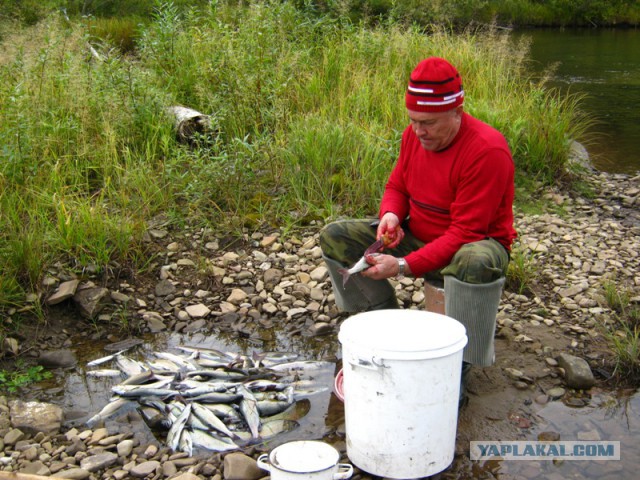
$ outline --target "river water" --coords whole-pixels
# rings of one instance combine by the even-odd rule
[[[524,35],[532,40],[531,55],[537,73],[556,65],[556,69],[551,78],[550,86],[559,88],[563,91],[587,95],[582,104],[583,109],[599,123],[591,129],[592,140],[588,148],[594,164],[600,170],[613,173],[626,173],[633,174],[640,171],[640,56],[640,29],[538,29],[513,32],[514,40]]]

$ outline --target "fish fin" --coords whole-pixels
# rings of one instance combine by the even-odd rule
[[[343,288],[345,287],[351,275],[348,270],[349,269],[341,268],[337,271],[342,275],[343,283]]]

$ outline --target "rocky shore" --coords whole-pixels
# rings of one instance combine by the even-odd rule
[[[248,233],[239,243],[202,228],[171,229],[158,218],[148,229],[148,242],[160,251],[150,269],[156,278],[119,281],[103,286],[90,270],[82,278],[66,273],[62,267],[52,269],[44,280],[42,295],[33,294],[32,303],[43,302],[51,312],[73,304],[81,316],[95,320],[82,334],[99,340],[122,341],[116,328],[108,328],[126,318],[132,331],[224,332],[261,345],[276,326],[285,336],[320,337],[337,344],[336,335],[340,322],[347,317],[336,309],[317,239],[320,225],[312,225],[305,231],[286,235],[279,231]],[[523,277],[521,292],[506,288],[500,306],[496,365],[487,369],[493,381],[506,387],[504,397],[524,395],[540,404],[570,396],[572,391],[589,389],[593,382],[604,385],[610,372],[602,338],[604,325],[612,324],[612,311],[605,298],[606,283],[629,292],[631,303],[640,304],[640,176],[593,174],[595,197],[591,199],[577,198],[555,190],[542,194],[555,206],[543,215],[524,215],[516,210],[516,227],[519,234],[514,258]],[[0,398],[0,480],[3,472],[77,479],[170,478],[200,478],[250,480],[265,477],[267,473],[257,467],[254,459],[266,450],[254,447],[242,452],[189,457],[182,453],[174,454],[159,442],[141,443],[132,433],[112,432],[101,426],[93,428],[70,427],[61,408],[48,403],[21,401],[10,396]],[[37,339],[17,336],[3,340],[5,359],[20,355],[51,368],[72,366],[77,360],[73,348],[75,331],[60,329]],[[404,278],[395,285],[403,308],[424,308],[424,286],[422,280]],[[337,427],[333,443],[342,453],[341,462],[347,462],[342,429]],[[572,376],[586,366],[593,378],[590,385],[581,384]],[[356,470],[355,479],[378,478]],[[463,446],[457,450],[458,458],[469,454]],[[45,348],[32,348],[35,340]],[[466,439],[463,425],[458,432]],[[525,421],[517,428],[528,429]]]

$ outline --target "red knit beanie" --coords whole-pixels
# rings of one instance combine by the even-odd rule
[[[440,112],[450,110],[462,104],[464,99],[464,93],[460,76],[456,68],[444,59],[436,57],[430,57],[420,62],[412,72],[406,95],[406,105],[407,109],[420,112]]]

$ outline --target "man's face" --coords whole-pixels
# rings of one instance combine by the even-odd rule
[[[443,112],[419,112],[408,110],[408,114],[412,128],[424,149],[431,151],[439,151],[444,149],[450,145],[459,129],[463,109],[461,105],[454,109]]]

